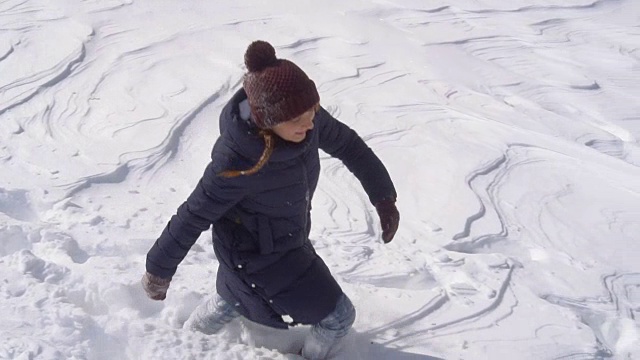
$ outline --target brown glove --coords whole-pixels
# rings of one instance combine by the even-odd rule
[[[376,209],[379,216],[383,232],[382,237],[384,243],[389,243],[393,238],[398,228],[399,222],[399,213],[395,205],[395,198],[382,200],[374,205]]]
[[[144,289],[148,297],[154,300],[164,300],[166,297],[166,293],[169,287],[171,279],[164,279],[154,275],[147,272],[143,276],[141,281],[143,289]]]

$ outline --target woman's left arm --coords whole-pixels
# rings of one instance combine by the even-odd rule
[[[397,229],[399,220],[399,214],[395,205],[397,194],[389,173],[382,162],[355,131],[330,115],[322,106],[316,115],[315,124],[319,133],[319,147],[333,157],[340,159],[361,183],[371,202],[375,206],[380,218],[383,230],[383,239],[385,243],[391,241]]]

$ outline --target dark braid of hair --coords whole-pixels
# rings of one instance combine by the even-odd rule
[[[227,178],[237,177],[243,175],[251,175],[257,172],[266,164],[270,157],[274,149],[275,143],[274,139],[274,135],[271,131],[265,130],[260,131],[265,143],[265,148],[260,158],[256,164],[251,168],[247,170],[229,170],[223,171],[220,175]]]

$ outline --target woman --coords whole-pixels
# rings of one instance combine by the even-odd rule
[[[231,99],[222,111],[220,118],[220,136],[213,147],[212,160],[192,194],[179,208],[147,255],[146,272],[141,282],[149,297],[155,300],[163,300],[177,267],[202,232],[213,225],[213,245],[219,264],[216,285],[217,295],[197,308],[184,327],[210,334],[215,333],[235,317],[241,315],[252,321],[276,328],[286,328],[293,324],[311,324],[312,328],[300,353],[307,359],[324,359],[349,330],[355,320],[355,309],[309,241],[311,200],[320,174],[319,148],[341,160],[360,181],[380,216],[384,243],[391,241],[398,227],[399,215],[395,205],[396,193],[386,168],[354,131],[334,118],[319,105],[319,96],[315,85],[300,68],[288,60],[276,58],[274,49],[268,42],[256,41],[249,46],[245,54],[247,70],[242,88]],[[283,320],[284,314],[294,320],[291,324]]]

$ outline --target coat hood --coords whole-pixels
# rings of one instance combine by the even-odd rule
[[[239,155],[256,163],[264,151],[265,144],[262,136],[260,133],[261,129],[256,126],[250,117],[243,118],[245,111],[241,111],[241,103],[247,100],[247,95],[244,88],[240,88],[234,95],[221,112],[219,125],[221,136],[227,140],[227,145]],[[284,140],[277,136],[274,150],[269,160],[271,162],[281,162],[293,159],[301,155],[310,149],[314,138],[317,135],[314,130],[310,130],[307,134],[305,140],[299,143],[295,143]]]

